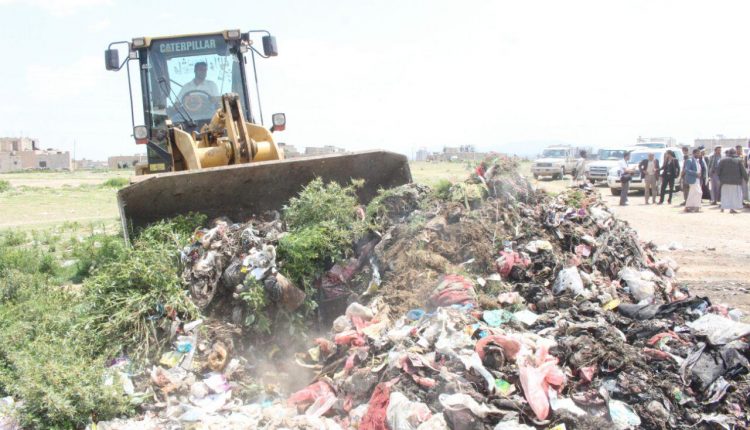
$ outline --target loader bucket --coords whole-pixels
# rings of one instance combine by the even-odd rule
[[[159,220],[190,212],[203,213],[210,218],[224,216],[238,222],[268,210],[278,210],[300,191],[304,186],[318,176],[327,182],[335,181],[343,185],[348,184],[351,179],[364,179],[364,185],[357,193],[362,204],[368,203],[381,188],[389,188],[411,182],[411,175],[407,158],[403,155],[385,151],[363,151],[357,152],[280,160],[207,168],[200,170],[160,173],[137,177],[135,182],[119,191],[117,197],[120,214],[126,236],[132,227],[141,227]]]

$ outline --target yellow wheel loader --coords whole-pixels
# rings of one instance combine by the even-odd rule
[[[384,151],[367,151],[285,159],[283,148],[276,143],[272,133],[286,128],[285,114],[273,114],[271,128],[264,127],[255,66],[256,57],[269,58],[278,55],[276,40],[266,31],[227,30],[222,32],[161,37],[140,37],[127,41],[111,43],[105,53],[105,65],[108,71],[126,68],[131,106],[131,121],[135,143],[146,146],[148,164],[138,167],[130,185],[118,192],[118,205],[126,237],[131,228],[188,212],[201,212],[211,217],[224,216],[239,221],[253,214],[279,208],[315,177],[344,184],[353,179],[365,179],[365,185],[359,191],[361,201],[367,202],[382,188],[397,186],[412,181],[406,156]],[[139,74],[143,125],[137,125],[131,81],[131,61],[138,65],[133,74]],[[251,89],[248,83],[247,61],[251,61],[259,123],[251,109]],[[262,53],[253,44],[255,35],[262,35]],[[126,59],[120,61],[120,49],[127,51]]]

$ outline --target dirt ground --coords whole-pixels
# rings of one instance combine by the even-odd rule
[[[109,226],[117,226],[118,211],[116,201],[116,188],[98,186],[111,178],[127,178],[133,173],[125,170],[113,171],[101,170],[68,172],[58,171],[37,171],[8,173],[0,174],[0,180],[6,181],[11,185],[11,189],[0,193],[0,230],[7,229],[44,230],[72,223],[85,227],[95,224],[99,225],[103,223]]]
[[[602,185],[598,187],[605,201],[618,216],[628,221],[638,232],[641,240],[653,242],[663,250],[659,254],[671,257],[679,264],[678,277],[680,283],[688,286],[692,294],[709,297],[714,304],[725,304],[739,308],[745,313],[745,321],[750,315],[750,210],[746,209],[738,214],[720,213],[718,206],[710,206],[706,200],[700,213],[685,213],[679,204],[684,201],[681,193],[676,194],[671,205],[646,205],[643,194],[635,192],[630,193],[628,206],[619,206],[619,196],[612,196],[608,188]],[[539,180],[534,183],[551,192],[558,192],[570,184],[570,180],[568,176],[562,181]]]
[[[95,185],[100,184],[111,178],[127,178],[131,176],[132,172],[128,170],[82,170],[73,172],[63,171],[37,171],[6,173],[0,174],[0,180],[8,181],[12,187],[35,187],[52,188],[75,187],[82,185]]]

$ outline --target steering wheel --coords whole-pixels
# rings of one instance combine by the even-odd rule
[[[211,100],[212,96],[208,93],[202,90],[190,90],[183,95],[180,101],[186,110],[191,114],[200,114],[213,113],[213,108]]]

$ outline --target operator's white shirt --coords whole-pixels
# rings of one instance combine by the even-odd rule
[[[191,91],[202,91],[207,93],[213,97],[218,97],[220,94],[217,86],[214,82],[209,80],[205,80],[200,84],[196,84],[194,79],[183,85],[178,95],[178,100],[182,101],[183,96],[187,93]]]

